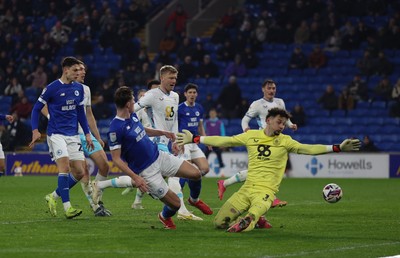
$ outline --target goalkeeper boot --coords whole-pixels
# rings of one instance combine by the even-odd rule
[[[103,201],[99,201],[98,204],[103,210],[107,215],[107,216],[111,216],[113,214],[106,208],[105,207]]]
[[[204,201],[199,200],[196,202],[192,201],[192,200],[190,197],[188,200],[189,204],[197,208],[201,211],[203,212],[203,214],[209,215],[213,214],[213,212],[209,206],[203,202]]]
[[[54,198],[52,193],[51,193],[47,195],[46,194],[45,199],[46,200],[48,207],[48,209],[50,213],[53,217],[56,217],[57,215],[56,204],[56,200]]]
[[[218,196],[221,201],[223,198],[224,192],[226,191],[226,187],[224,185],[224,180],[220,180],[217,182],[218,188]]]
[[[78,216],[82,214],[82,210],[80,209],[76,209],[72,207],[69,207],[65,213],[65,215],[67,219],[71,219]]]
[[[159,212],[158,217],[160,221],[164,226],[165,229],[169,229],[174,230],[176,229],[176,226],[173,221],[171,217],[169,218],[163,218],[161,212],[160,214]]]
[[[257,222],[255,226],[255,228],[261,229],[264,228],[268,229],[272,228],[272,226],[269,222],[265,217],[266,216],[261,216]]]
[[[252,218],[248,216],[246,216],[246,217],[239,220],[239,222],[238,222],[227,229],[227,232],[236,233],[240,232],[248,228],[252,221]]]
[[[203,219],[202,218],[195,215],[190,212],[179,212],[178,210],[177,218],[180,220],[188,220],[199,221],[203,221]]]
[[[271,206],[271,208],[280,207],[286,206],[287,205],[287,201],[282,201],[277,198],[275,198]]]

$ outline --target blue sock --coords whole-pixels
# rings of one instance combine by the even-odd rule
[[[202,185],[202,180],[198,180],[196,181],[192,180],[188,180],[188,184],[190,189],[190,197],[193,199],[198,199],[201,191]]]
[[[169,218],[175,215],[177,211],[178,210],[173,210],[173,209],[166,205],[164,205],[162,212],[162,216],[165,218]]]
[[[63,203],[68,202],[70,201],[68,181],[68,174],[66,174],[60,173],[58,176],[58,187],[56,191],[61,197]]]
[[[182,178],[180,178],[179,182],[181,186],[182,190],[183,189],[186,183],[187,181],[188,183],[188,179]]]
[[[75,186],[78,181],[79,180],[76,180],[72,174],[73,173],[69,173],[68,176],[68,181],[69,189],[70,189],[74,186]],[[60,196],[61,196],[61,194],[59,188],[57,188],[56,191],[57,195]]]

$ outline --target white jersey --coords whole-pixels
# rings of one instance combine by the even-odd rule
[[[272,101],[267,101],[266,99],[262,98],[252,102],[247,112],[243,118],[241,123],[243,132],[246,128],[250,127],[249,126],[249,123],[251,119],[256,118],[259,128],[265,128],[266,124],[266,117],[268,114],[268,110],[272,108],[277,108],[286,109],[285,106],[283,99],[279,98],[275,98],[274,97]],[[288,126],[292,125],[292,121],[288,120],[287,125]]]
[[[163,93],[160,88],[156,88],[148,91],[145,94],[134,106],[134,111],[137,112],[142,108],[146,108],[149,115],[151,126],[156,129],[164,130],[169,131],[176,133],[178,132],[178,113],[179,95],[175,92],[172,91],[168,94]],[[159,137],[155,137],[155,142],[163,144],[168,146],[169,140],[166,136],[161,136]]]
[[[82,84],[84,92],[84,98],[83,102],[85,114],[86,114],[86,107],[90,107],[91,105],[91,91],[89,87],[89,86]],[[79,123],[78,133],[81,134],[83,134],[84,133],[82,128]]]
[[[139,120],[145,128],[146,127],[151,127],[150,119],[146,111],[148,109],[142,109],[138,111],[137,110],[136,114]]]

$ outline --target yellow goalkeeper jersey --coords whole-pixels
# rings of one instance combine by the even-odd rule
[[[202,137],[201,142],[207,145],[219,147],[246,146],[248,153],[248,173],[245,185],[246,187],[259,188],[263,188],[267,187],[275,193],[278,192],[279,187],[284,174],[285,169],[288,157],[288,153],[293,153],[315,155],[327,153],[330,148],[326,145],[317,144],[313,145],[299,143],[298,141],[292,139],[290,136],[283,134],[276,136],[267,136],[262,128],[259,130],[249,130],[244,133],[230,137],[210,136]]]

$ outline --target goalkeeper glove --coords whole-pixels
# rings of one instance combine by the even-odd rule
[[[360,149],[361,145],[361,141],[358,139],[345,139],[340,145],[338,144],[333,145],[333,151],[335,152],[339,152],[343,151],[346,152],[353,151],[357,151]]]
[[[176,143],[180,146],[190,143],[196,143],[196,144],[200,142],[200,137],[199,135],[193,136],[193,134],[189,131],[185,129],[183,129],[181,133],[177,133],[176,138]]]

